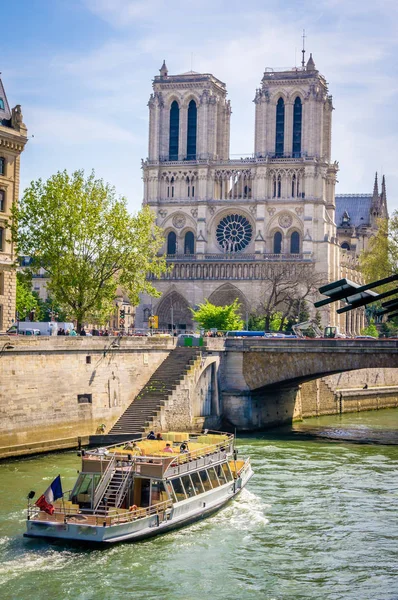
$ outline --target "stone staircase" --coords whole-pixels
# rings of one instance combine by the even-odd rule
[[[163,406],[165,406],[170,396],[179,385],[197,358],[200,356],[201,352],[198,348],[175,348],[157,369],[146,384],[118,420],[108,434],[143,433],[150,428],[153,421],[159,414]]]

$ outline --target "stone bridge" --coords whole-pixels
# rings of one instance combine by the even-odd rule
[[[398,340],[294,339],[226,339],[221,369],[221,384],[223,411],[229,421],[238,428],[259,428],[275,423],[301,418],[300,384],[332,374],[363,369],[394,368],[398,366]]]

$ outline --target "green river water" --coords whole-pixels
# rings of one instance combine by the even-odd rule
[[[64,489],[70,489],[80,466],[76,451],[45,455],[0,463],[0,600],[125,600],[130,599],[155,600],[297,600],[398,600],[398,447],[397,443],[398,409],[384,411],[312,419],[288,429],[243,436],[239,436],[239,455],[251,455],[255,475],[240,496],[211,518],[175,532],[136,544],[124,544],[97,550],[71,547],[23,538],[26,495],[32,489],[40,495],[59,472],[62,476]]]

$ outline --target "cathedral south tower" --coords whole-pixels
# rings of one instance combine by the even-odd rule
[[[144,296],[137,312],[136,327],[146,327],[150,315],[159,315],[159,328],[185,330],[193,327],[191,310],[206,299],[220,306],[239,299],[243,319],[255,311],[268,294],[272,277],[282,271],[287,279],[297,273],[299,268],[315,271],[327,282],[340,276],[340,254],[335,221],[335,185],[338,166],[331,158],[332,101],[325,78],[317,71],[312,55],[304,67],[280,71],[265,69],[260,88],[255,91],[254,153],[249,157],[231,159],[229,153],[231,108],[225,84],[213,75],[191,72],[170,76],[165,62],[153,82],[153,91],[149,100],[149,136],[148,157],[143,163],[144,200],[155,212],[158,225],[163,228],[165,236],[164,252],[174,269],[154,283],[163,296],[157,300]],[[336,324],[336,313],[324,311],[324,324]]]
[[[14,323],[16,316],[16,281],[15,262],[16,258],[13,245],[10,240],[10,231],[5,228],[11,217],[11,208],[13,204],[18,202],[20,177],[20,155],[27,141],[27,130],[24,124],[20,104],[10,110],[3,84],[0,77],[0,331],[5,331]]]

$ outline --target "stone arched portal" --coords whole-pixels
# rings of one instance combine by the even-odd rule
[[[159,329],[176,330],[189,330],[193,328],[193,323],[192,314],[189,307],[189,304],[182,295],[175,291],[172,291],[162,298],[158,307],[157,312],[159,319]]]
[[[213,292],[208,298],[209,302],[217,306],[223,306],[232,304],[237,298],[240,304],[240,312],[241,316],[245,319],[248,308],[248,304],[245,296],[242,291],[232,284],[229,283],[222,285]]]

